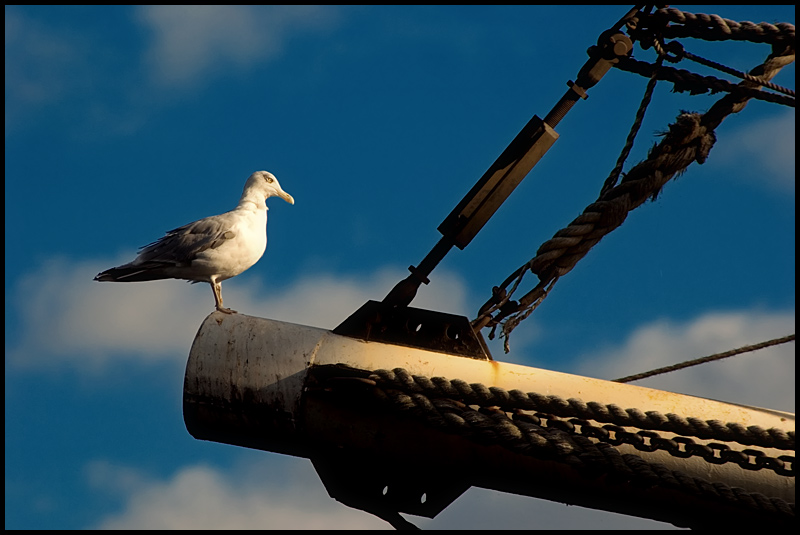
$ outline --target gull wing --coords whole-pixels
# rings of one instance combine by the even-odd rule
[[[229,213],[205,218],[172,230],[168,231],[165,236],[156,241],[141,248],[136,263],[153,262],[180,265],[185,265],[190,263],[202,252],[209,249],[217,248],[227,241],[235,238],[236,232],[233,228],[235,218]]]

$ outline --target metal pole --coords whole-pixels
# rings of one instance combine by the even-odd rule
[[[326,330],[242,315],[213,313],[206,318],[195,339],[187,365],[184,392],[184,416],[188,431],[196,438],[309,458],[313,461],[332,497],[398,524],[397,511],[433,517],[472,485],[696,527],[741,525],[775,520],[742,508],[735,503],[686,492],[656,480],[646,484],[613,476],[588,478],[568,462],[543,455],[531,455],[434,428],[411,416],[386,410],[372,398],[363,398],[361,390],[374,388],[359,370],[403,368],[413,375],[446,377],[500,388],[620,407],[690,416],[702,421],[738,422],[741,426],[794,431],[794,415],[534,368],[340,336]],[[758,493],[772,499],[794,502],[794,478],[779,475],[765,464],[744,469],[734,462],[722,462],[716,445],[711,458],[659,449],[649,452],[626,443],[606,446],[689,479],[750,494]],[[777,458],[795,452],[731,444],[730,449],[751,456]],[[676,435],[662,432],[648,435],[651,442],[674,439]],[[696,447],[710,441],[695,439]]]

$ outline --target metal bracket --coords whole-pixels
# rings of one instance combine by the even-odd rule
[[[336,334],[371,341],[418,348],[482,360],[492,360],[491,355],[480,333],[475,333],[467,317],[411,307],[393,307],[381,302],[370,300],[332,331]]]
[[[422,469],[419,465],[409,466],[371,462],[362,455],[349,455],[344,452],[333,452],[329,455],[311,457],[312,463],[330,496],[345,505],[371,513],[388,522],[397,529],[419,529],[401,516],[399,512],[433,518],[470,488],[469,484],[457,482],[450,477],[443,477],[440,470],[430,467]]]

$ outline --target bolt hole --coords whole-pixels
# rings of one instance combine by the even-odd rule
[[[460,331],[459,330],[456,326],[452,325],[450,325],[447,329],[446,333],[449,338],[453,340],[459,340],[461,335]]]

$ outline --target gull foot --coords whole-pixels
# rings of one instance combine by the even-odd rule
[[[216,310],[223,313],[228,314],[235,314],[238,312],[236,311],[228,308],[222,307],[216,307]]]

